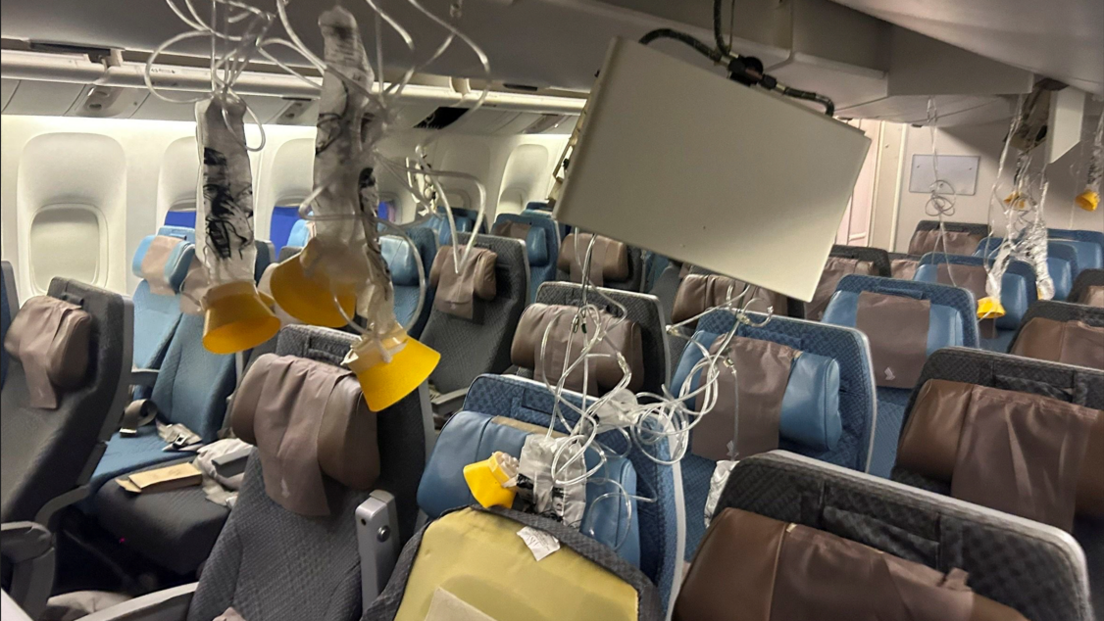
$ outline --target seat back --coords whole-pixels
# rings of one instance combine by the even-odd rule
[[[912,346],[905,346],[898,337],[904,334],[900,316],[890,309],[872,311],[867,315],[873,324],[858,328],[867,335],[871,351],[878,402],[878,439],[875,443],[870,472],[882,476],[888,476],[895,459],[897,441],[903,420],[904,408],[924,359],[941,348],[956,346],[977,347],[979,342],[975,300],[970,292],[964,289],[937,284],[866,276],[847,275],[841,280],[826,310],[823,323],[857,328],[861,295],[866,292],[887,296],[881,299],[917,301],[930,305],[927,334],[911,334]]]
[[[1009,352],[1021,356],[1094,368],[1104,368],[1104,308],[1061,302],[1039,300],[1028,309],[1010,345]]]
[[[812,300],[804,305],[803,317],[816,321],[822,319],[824,310],[840,279],[846,274],[856,274],[891,277],[892,271],[888,253],[880,249],[855,246],[833,245]]]
[[[875,389],[865,337],[856,330],[790,318],[776,317],[762,327],[740,326],[737,334],[743,337],[780,344],[802,352],[791,366],[788,384],[782,401],[779,425],[779,447],[858,471],[868,471],[875,443],[896,442],[896,438],[882,438],[877,418]],[[687,559],[691,557],[705,532],[704,511],[716,462],[690,450],[682,461],[687,520]],[[727,311],[712,311],[701,320],[693,339],[708,349],[717,338],[731,330],[736,318]],[[669,387],[677,395],[691,370],[703,357],[697,346],[687,345]],[[691,379],[690,390],[700,387],[700,377]],[[834,437],[828,428],[837,425]],[[715,410],[706,416],[724,413]]]
[[[940,222],[936,220],[922,220],[918,224],[910,241],[908,253],[914,255],[921,255],[931,252],[945,252],[949,254],[960,254],[967,255],[971,254],[978,243],[989,234],[991,229],[988,224],[978,223],[944,222],[943,227],[945,243],[939,241],[941,235]]]
[[[626,272],[604,277],[602,283],[591,282],[608,288],[626,291],[640,291],[644,281],[644,263],[641,250],[627,245],[622,245],[609,238],[599,236],[599,243],[611,242],[617,250],[626,253],[624,260],[628,268]],[[574,235],[564,237],[560,246],[556,280],[566,282],[579,282],[581,278],[581,268],[574,270],[579,273],[579,277],[573,277],[570,265],[576,258],[580,267],[585,259],[587,244],[583,242],[589,239],[589,234],[584,234],[576,244]],[[607,255],[607,262],[620,263],[622,259]],[[598,253],[598,245],[593,260],[598,261],[602,258]]]
[[[422,219],[409,224],[407,228],[427,227],[435,233],[438,247],[442,247],[451,244],[451,231],[448,220],[443,207],[438,207],[434,213]],[[474,229],[475,216],[471,211],[453,208],[453,217],[457,233],[469,233]]]
[[[628,442],[625,436],[615,431],[599,433],[597,438],[605,447],[628,458],[636,472],[637,495],[656,502],[638,502],[640,541],[640,569],[656,584],[665,608],[681,569],[684,542],[679,540],[680,521],[685,517],[681,515],[681,503],[678,497],[681,492],[680,470],[678,466],[669,467],[658,464]],[[483,375],[473,382],[465,400],[464,410],[502,417],[548,428],[552,419],[554,396],[539,382],[514,376]],[[653,455],[662,459],[670,459],[666,444],[655,445]],[[577,415],[566,408],[559,409],[570,425],[578,421]],[[581,407],[581,395],[564,391],[565,397]],[[563,434],[568,431],[558,420],[554,428]]]
[[[429,379],[442,394],[468,387],[475,378],[484,373],[501,373],[510,366],[510,349],[518,322],[528,299],[528,273],[524,245],[520,240],[480,235],[474,245],[496,252],[495,274],[497,286],[495,299],[484,304],[481,321],[468,320],[433,308],[420,340],[441,354],[443,358]],[[460,234],[460,244],[466,244],[471,234]]]
[[[1074,277],[1078,274],[1077,250],[1068,242],[1060,240],[1050,240],[1047,244],[1047,266],[1048,272],[1054,284],[1054,300],[1066,300],[1071,292]],[[994,256],[1003,242],[1003,238],[997,237],[987,237],[980,242],[973,256],[990,258]]]
[[[1008,355],[955,348],[939,352],[930,358],[908,403],[905,423],[907,428],[918,409],[917,404],[924,398],[925,387],[930,381],[941,380],[1037,396],[1097,410],[1093,432],[1076,435],[1090,438],[1083,465],[1067,460],[1062,466],[1076,475],[1079,466],[1082,475],[1096,473],[1098,481],[1101,461],[1101,423],[1099,410],[1104,410],[1104,370],[1072,366]],[[1104,528],[1097,505],[1093,516],[1082,513],[1082,497],[1079,490],[1077,516],[1073,524],[1073,534],[1086,552],[1092,583],[1092,600],[1098,615],[1104,611]],[[948,496],[954,488],[950,477],[919,471],[911,458],[893,468],[892,478],[896,481]],[[1053,438],[1035,440],[1030,450],[1018,454],[1029,473],[1049,470],[1053,465],[1034,462],[1034,451],[1046,446]],[[1015,480],[1017,484],[1030,485],[1026,477],[1022,479],[1010,468],[988,468],[987,485],[1003,484]],[[1018,440],[1022,445],[1040,434],[1037,430]],[[934,443],[925,441],[926,452],[942,451]],[[1048,417],[1047,428],[1055,429],[1060,419]],[[958,456],[966,460],[977,452],[972,451]],[[1085,489],[1099,489],[1099,483],[1089,483]],[[936,409],[945,413],[953,403]],[[1062,450],[1068,455],[1077,450],[1070,447]],[[1040,509],[1051,509],[1051,503],[1044,502]],[[999,483],[995,477],[1013,477]],[[1001,397],[1002,402],[1011,402],[1009,397]],[[978,454],[988,464],[993,461]]]
[[[9,359],[7,351],[3,349],[2,344],[12,320],[19,309],[19,303],[14,271],[10,262],[4,260],[0,265],[0,387],[2,387],[6,378]]]
[[[667,257],[654,252],[645,250],[643,251],[644,271],[645,275],[642,287],[642,291],[650,293],[652,292],[662,274],[671,263],[671,260]]]
[[[904,253],[887,253],[890,259],[891,269],[891,277],[897,279],[912,280],[919,265],[921,255],[916,255]]]
[[[1005,315],[993,321],[995,330],[981,331],[980,344],[983,348],[993,351],[1006,351],[1013,335],[1021,323],[1028,308],[1037,298],[1034,267],[1024,261],[1011,261],[1002,279],[1001,302],[1005,310]],[[914,277],[916,281],[956,286],[969,290],[977,301],[986,297],[986,260],[980,257],[930,253],[923,256]]]
[[[185,277],[194,258],[195,245],[187,241],[184,233],[169,235],[148,236],[140,243],[132,262],[132,272],[141,279],[132,297],[134,308],[134,325],[135,331],[133,361],[136,368],[156,369],[160,367],[169,343],[181,316],[179,293]],[[155,276],[160,282],[168,285],[168,291],[159,286],[153,288],[147,279],[143,268],[148,251],[154,242],[163,243],[167,238],[176,238],[181,240]]]
[[[552,219],[557,228],[559,238],[562,240],[571,232],[571,226],[556,221],[553,217],[553,211],[547,202],[529,202],[523,210],[522,215],[548,218]]]
[[[1057,529],[974,505],[784,452],[756,456],[740,462],[733,470],[717,506],[717,515],[726,508],[734,508],[828,532],[945,573],[957,568],[969,573],[967,585],[980,595],[1012,608],[1033,621],[1090,621],[1093,617],[1084,555],[1070,537]]]
[[[188,613],[187,621],[206,621],[220,616],[232,605],[245,619],[344,621],[356,621],[362,611],[360,566],[354,510],[370,495],[370,491],[355,491],[332,480],[329,496],[331,511],[329,517],[304,517],[284,509],[266,495],[262,466],[255,450],[249,461],[238,500],[207,562]],[[400,544],[406,542],[413,534],[417,517],[416,490],[426,459],[426,415],[421,404],[428,399],[424,386],[376,417],[381,470],[373,488],[389,492],[396,498]],[[293,326],[281,330],[276,353],[285,356],[297,356],[339,365],[356,337],[324,328]]]
[[[522,214],[501,214],[496,218],[492,231],[493,235],[519,239],[525,242],[530,272],[530,300],[535,299],[538,289],[544,282],[555,280],[560,242],[560,238],[557,225],[549,216]]]
[[[256,253],[255,262],[255,273],[254,277],[257,282],[264,273],[268,266],[277,260],[277,253],[272,242],[264,240],[255,240]]]
[[[280,256],[283,256],[283,249],[289,246],[300,248],[305,247],[311,236],[311,230],[310,223],[306,220],[299,219],[295,221],[290,230],[285,244],[280,249]]]
[[[662,386],[670,376],[668,349],[669,349],[665,319],[659,300],[653,295],[607,289],[602,289],[600,293],[624,306],[627,313],[626,319],[637,324],[641,330],[642,355],[644,375],[641,391],[659,394]],[[562,282],[547,282],[538,291],[535,302],[542,304],[575,306],[579,308],[582,304],[582,285]],[[589,301],[594,303],[597,298],[591,297]]]
[[[3,447],[0,451],[0,479],[2,483],[1,522],[31,520],[46,524],[59,506],[50,506],[50,501],[87,482],[105,449],[106,442],[119,423],[129,387],[132,362],[133,306],[129,300],[117,294],[66,279],[56,278],[51,282],[48,295],[77,305],[91,316],[88,369],[82,386],[63,393],[55,410],[32,408],[23,364],[14,358],[9,361],[9,376],[3,387],[0,425]]]
[[[1077,252],[1077,259],[1079,270],[1094,269],[1104,269],[1104,231],[1092,230],[1078,230],[1056,229],[1048,229],[1048,238],[1055,240],[1062,240],[1070,243]]]
[[[1104,269],[1086,269],[1081,271],[1074,283],[1068,300],[1073,303],[1088,305],[1104,308]]]
[[[428,277],[437,249],[435,238],[431,232],[426,229],[415,228],[404,231],[417,248],[412,248],[403,238],[396,236],[380,236],[381,251],[390,271],[395,295],[395,310],[397,319],[405,326],[413,321],[409,334],[417,339],[424,328],[433,305],[435,290]],[[421,276],[425,278],[426,294],[420,310],[418,309]],[[419,269],[418,258],[422,262]]]

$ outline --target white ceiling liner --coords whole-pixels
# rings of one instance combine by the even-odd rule
[[[1104,95],[1104,4],[1101,0],[833,0],[839,3],[908,29],[1005,63],[1065,81],[1086,91]]]

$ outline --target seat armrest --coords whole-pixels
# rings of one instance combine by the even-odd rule
[[[253,451],[253,446],[246,446],[238,450],[214,458],[212,462],[217,474],[221,477],[228,479],[244,473],[248,459]]]
[[[431,400],[431,405],[435,424],[438,428],[454,414],[461,409],[464,403],[468,392],[468,388],[458,390],[441,394]]]
[[[82,617],[82,621],[186,621],[190,603],[199,583],[192,583],[185,585],[151,593],[141,597],[121,603],[104,610]]]
[[[377,490],[355,510],[358,546],[361,563],[362,599],[365,608],[378,597],[388,582],[401,552],[397,510],[394,496],[385,491]]]
[[[152,388],[154,385],[159,374],[159,369],[154,369],[143,368],[139,369],[132,369],[130,382],[132,387],[143,387]]]
[[[0,525],[0,554],[4,559],[4,565],[11,568],[11,578],[8,587],[12,599],[32,618],[38,618],[45,609],[53,587],[55,567],[55,551],[52,533],[42,525],[32,522],[13,522]]]

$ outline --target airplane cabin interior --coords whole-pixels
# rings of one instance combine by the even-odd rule
[[[4,621],[1088,621],[1104,617],[1104,5],[1098,0],[681,0],[5,0],[0,7],[0,250],[2,254],[0,408],[0,602]]]

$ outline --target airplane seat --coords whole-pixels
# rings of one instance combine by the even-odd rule
[[[736,336],[747,341],[732,346],[736,353],[747,352],[747,362],[757,361],[763,364],[742,370],[737,365],[737,382],[743,372],[769,399],[754,409],[777,411],[777,419],[769,418],[764,428],[769,437],[766,446],[743,445],[746,450],[781,448],[861,472],[869,471],[875,431],[881,425],[877,418],[875,388],[866,340],[858,330],[777,316],[761,328],[741,325]],[[690,560],[705,531],[705,508],[711,481],[718,459],[731,459],[728,443],[740,414],[729,400],[725,408],[722,401],[702,419],[691,436],[691,447],[681,462],[687,515],[686,559]],[[702,318],[692,339],[709,350],[734,325],[735,317],[726,311],[714,311]],[[701,372],[689,379],[692,368],[702,359],[702,351],[695,346],[686,347],[669,388],[677,395],[689,377],[688,392],[700,388]],[[762,315],[753,315],[754,321],[762,321]],[[724,390],[732,391],[730,378]],[[687,406],[699,411],[699,403]],[[787,348],[796,356],[791,361]]]
[[[525,241],[530,271],[530,300],[534,300],[541,283],[556,280],[560,239],[556,224],[548,216],[522,215],[511,214],[502,214],[498,216],[492,229],[492,235],[519,239]]]
[[[1087,305],[1099,308],[1104,308],[1104,269],[1087,269],[1080,272],[1071,289],[1069,300],[1072,303]]]
[[[534,201],[528,203],[521,213],[523,215],[541,217],[552,219],[556,226],[558,231],[558,236],[561,240],[567,237],[571,231],[571,226],[556,221],[553,216],[553,210],[547,202],[540,202]]]
[[[1040,300],[1031,305],[1024,317],[1019,330],[1013,332],[1015,337],[1011,342],[1009,353],[1030,358],[1104,370],[1104,308],[1061,302]]]
[[[646,250],[642,251],[644,266],[644,277],[641,292],[651,293],[663,272],[670,265],[671,261],[668,257],[658,254],[654,252]]]
[[[1067,299],[1071,291],[1074,277],[1078,271],[1077,250],[1067,242],[1059,240],[1050,240],[1047,244],[1047,268],[1050,276],[1053,281],[1055,290],[1053,299],[1063,301]],[[980,242],[973,256],[989,258],[993,257],[1003,242],[1003,238],[997,237],[987,237]]]
[[[1104,371],[995,353],[958,349],[940,351],[929,359],[910,399],[892,480],[1002,512],[1006,521],[1013,515],[1068,532],[1079,542],[1087,559],[1093,604],[1098,615],[1104,610],[1104,474]]]
[[[293,257],[304,249],[302,246],[287,245],[282,248],[281,249],[278,254],[278,263],[281,263]]]
[[[855,246],[833,245],[817,286],[812,301],[805,303],[804,317],[814,321],[821,321],[824,311],[840,279],[847,274],[855,274],[888,277],[892,277],[892,269],[888,253],[882,249]]]
[[[451,232],[448,220],[443,207],[438,207],[436,211],[427,217],[409,224],[407,228],[430,228],[436,235],[437,243],[440,248],[451,244]],[[457,233],[469,233],[474,229],[475,215],[468,215],[467,210],[453,208],[453,216]]]
[[[675,300],[682,281],[683,263],[675,261],[670,261],[659,275],[650,291],[659,301],[663,312],[663,321],[667,324],[672,323],[672,319]],[[687,341],[680,336],[668,334],[668,347],[669,367],[674,369]]]
[[[1087,269],[1104,269],[1104,231],[1075,230],[1059,229],[1048,229],[1048,237],[1052,240],[1058,240],[1068,243],[1077,251],[1077,261],[1080,272]]]
[[[0,344],[2,344],[7,334],[10,325],[19,308],[19,303],[15,277],[13,268],[10,262],[4,260],[0,265]],[[6,349],[0,346],[0,387],[2,387],[7,375],[9,356]]]
[[[644,267],[641,251],[628,245],[604,236],[597,236],[590,273],[590,282],[596,286],[627,291],[640,291],[643,283]],[[578,283],[582,281],[582,265],[585,260],[586,251],[592,237],[590,233],[578,233],[578,244],[574,233],[564,238],[560,246],[557,264],[557,281]]]
[[[231,422],[236,434],[257,445],[248,459],[238,498],[196,583],[153,593],[86,617],[90,621],[195,621],[215,619],[232,607],[245,619],[351,621],[360,620],[365,593],[371,599],[377,591],[368,590],[368,576],[382,571],[377,580],[385,581],[400,547],[414,535],[418,515],[417,490],[426,459],[428,413],[421,407],[427,396],[423,387],[379,414],[356,410],[338,410],[357,415],[334,425],[320,422],[315,455],[310,455],[310,441],[298,440],[300,460],[276,459],[274,445],[294,440],[271,436],[265,429],[281,427],[281,416],[259,396],[235,404]],[[339,365],[356,337],[324,328],[293,326],[281,330],[276,356],[258,362],[249,372],[255,382],[265,382],[267,377],[289,358],[292,367],[317,366],[308,374],[323,380],[335,371],[345,379],[350,375]],[[97,500],[126,506],[144,516],[148,507],[161,507],[157,514],[162,521],[173,504],[169,499],[185,490],[127,497],[105,485]],[[281,384],[292,414],[309,400],[310,379],[305,387]],[[188,542],[160,540],[157,548],[137,548],[144,554],[174,554]],[[264,478],[273,471],[284,473],[275,483]],[[340,395],[355,394],[355,404],[363,403],[358,390],[347,393],[341,388]],[[242,394],[258,392],[245,379]],[[129,529],[127,545],[139,545],[129,538],[141,535]],[[383,517],[382,525],[368,524],[377,514]],[[353,425],[353,420],[370,421],[367,426]],[[200,491],[195,501],[208,503]],[[327,406],[327,420],[335,410]],[[339,395],[340,384],[329,395]],[[281,481],[290,493],[282,494]]]
[[[311,229],[309,221],[300,219],[293,224],[290,230],[287,241],[284,247],[296,247],[300,249],[305,247],[311,236]],[[280,256],[283,256],[283,247],[280,250]]]
[[[255,260],[255,281],[258,281],[268,267],[277,259],[277,255],[274,244],[270,241],[262,240],[255,240],[256,255]]]
[[[437,289],[429,318],[419,340],[441,354],[441,361],[428,380],[439,396],[434,398],[434,411],[438,417],[447,417],[462,404],[464,394],[475,378],[484,373],[502,373],[510,367],[510,351],[516,329],[529,296],[527,259],[524,243],[516,239],[479,235],[473,248],[483,255],[482,260],[473,263],[472,279],[455,277],[451,247],[446,245],[438,250],[431,273],[436,271],[439,277],[430,281]],[[462,252],[471,234],[462,232],[458,250]],[[493,258],[493,268],[488,267]],[[493,284],[493,291],[486,290]]]
[[[825,312],[823,323],[854,328],[865,334],[869,343],[877,396],[878,420],[870,473],[888,478],[893,465],[906,404],[926,359],[936,351],[945,347],[978,347],[979,339],[975,300],[968,290],[944,285],[867,276],[848,275],[842,279]]]
[[[141,279],[133,295],[135,332],[133,359],[135,368],[148,369],[158,369],[181,316],[179,293],[195,255],[195,246],[181,235],[150,235],[143,239],[133,257],[132,272]]]
[[[915,255],[904,253],[888,253],[891,265],[891,277],[897,279],[908,280],[912,280],[919,265],[921,255]]]
[[[677,531],[681,510],[677,500],[678,466],[659,465],[617,431],[598,433],[597,439],[605,447],[626,457],[635,470],[637,495],[651,499],[656,502],[638,502],[636,508],[639,527],[639,547],[640,569],[656,585],[665,609],[682,566]],[[547,430],[552,420],[554,397],[542,383],[521,377],[505,375],[483,375],[473,382],[463,407],[467,411],[535,425]],[[662,459],[669,459],[667,444],[662,442],[654,445],[652,456]],[[572,425],[577,420],[577,413],[562,406],[559,413]],[[581,395],[567,391],[562,395],[577,406],[581,406]],[[558,419],[554,430],[565,434],[567,430]]]
[[[940,242],[940,224],[938,220],[922,220],[918,224],[910,241],[907,254],[914,255],[922,255],[931,252],[945,252],[949,254],[969,255],[973,253],[979,242],[989,235],[991,230],[988,224],[980,223],[944,222],[945,240]]]
[[[394,300],[396,317],[402,325],[412,325],[408,333],[415,338],[419,337],[424,328],[433,305],[435,289],[430,282],[429,275],[436,249],[436,245],[431,233],[424,229],[412,229],[405,232],[417,246],[413,249],[403,238],[395,236],[380,236],[381,253],[388,265],[395,296]],[[422,274],[425,278],[426,292],[420,312],[418,308]],[[421,259],[421,269],[417,259]]]
[[[627,320],[609,334],[616,347],[624,356],[634,374],[629,386],[629,391],[659,393],[671,374],[665,321],[659,301],[655,296],[633,292],[604,289],[600,293],[625,307]],[[566,338],[577,309],[582,305],[582,286],[574,283],[548,282],[539,289],[535,302],[526,309],[520,322],[511,347],[512,362],[519,367],[519,375],[542,382],[536,371],[545,330],[550,321],[557,322],[550,337],[550,348],[559,343],[566,356]],[[622,372],[613,357],[591,364],[591,378],[597,385],[591,387],[590,395],[602,394],[615,387],[622,377]],[[582,388],[582,367],[567,380],[565,385],[576,391]],[[547,379],[555,386],[562,369],[547,364],[545,371]],[[572,351],[576,357],[582,342],[578,337]],[[609,319],[614,317],[613,309],[609,310]],[[596,295],[590,300],[595,301],[602,299]],[[548,354],[553,360],[558,354]]]
[[[1001,302],[1005,310],[1005,316],[991,320],[979,320],[980,347],[991,351],[1006,352],[1028,309],[1037,300],[1036,278],[1034,268],[1026,262],[1012,260],[1002,278],[1001,293]],[[971,292],[977,301],[987,296],[986,285],[988,276],[984,258],[938,253],[928,253],[922,259],[913,280],[961,287]]]
[[[53,529],[50,520],[58,510],[87,496],[88,475],[100,460],[108,437],[117,427],[130,383],[132,362],[133,310],[131,302],[122,296],[95,287],[56,277],[51,283],[48,295],[27,300],[11,324],[4,345],[10,356],[8,381],[3,385],[0,409],[0,483],[0,522],[34,521]]]
[[[779,451],[743,459],[733,470],[716,509],[709,547],[693,562],[676,608],[675,621],[720,621],[736,605],[747,611],[766,609],[761,618],[770,618],[771,599],[785,618],[907,618],[927,620],[961,618],[1013,621],[1090,621],[1093,617],[1085,558],[1072,539],[1055,528],[815,460]],[[770,530],[756,529],[754,538],[743,539],[750,545],[716,546],[731,539],[718,537],[737,510],[779,521]],[[906,582],[924,575],[927,594],[941,592],[956,600],[967,595],[962,583],[975,592],[970,606],[952,615]],[[803,545],[809,563],[799,568],[782,560],[790,543],[804,543],[802,533],[828,545],[818,551]],[[858,556],[870,553],[852,542],[887,554],[868,556],[859,568],[853,564]],[[899,559],[925,566],[902,572]],[[887,577],[897,574],[883,586],[873,586],[876,574]],[[792,583],[794,588],[782,591],[774,576]],[[702,607],[722,613],[696,614]],[[805,611],[786,615],[796,605]],[[882,602],[876,595],[895,594]],[[802,588],[815,583],[823,588]]]

